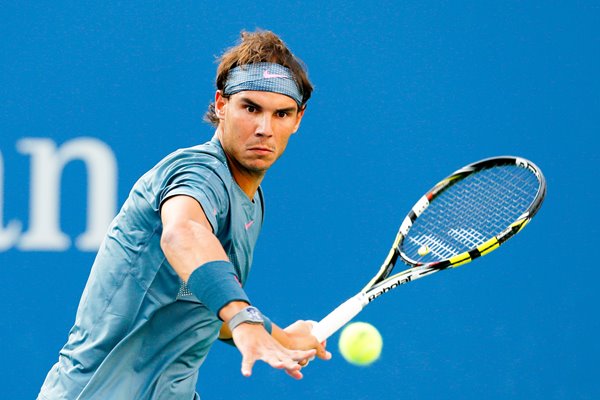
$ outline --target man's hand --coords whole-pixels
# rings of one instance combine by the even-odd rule
[[[283,330],[287,337],[286,347],[292,349],[301,350],[316,349],[316,356],[324,360],[329,360],[332,356],[330,352],[326,351],[326,342],[320,343],[317,340],[312,334],[312,330],[314,323],[313,321],[305,321],[299,320],[289,326]],[[304,360],[300,362],[300,366],[304,366],[311,360]]]
[[[274,368],[280,369],[284,369],[287,374],[296,379],[300,379],[304,376],[300,373],[301,363],[305,363],[318,353],[312,346],[310,350],[290,350],[284,347],[272,337],[269,334],[262,325],[243,323],[235,328],[232,333],[233,339],[243,358],[241,371],[244,376],[248,377],[251,375],[253,366],[257,360],[262,360]]]

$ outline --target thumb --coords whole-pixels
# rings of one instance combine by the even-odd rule
[[[254,359],[246,356],[244,356],[242,360],[242,365],[241,372],[243,376],[247,377],[251,376],[252,372],[253,364],[254,366],[255,361]]]

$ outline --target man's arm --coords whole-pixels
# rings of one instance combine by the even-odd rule
[[[163,231],[161,239],[161,247],[167,259],[177,274],[187,283],[195,270],[210,262],[217,261],[229,261],[227,255],[217,237],[213,234],[211,226],[202,208],[196,200],[188,196],[180,195],[171,197],[164,202],[161,208],[161,217],[163,225]],[[263,326],[243,323],[234,328],[232,335],[238,349],[243,354],[242,375],[250,376],[254,363],[259,359],[269,364],[274,368],[285,369],[289,375],[297,379],[302,377],[300,370],[299,362],[303,362],[316,354],[315,350],[302,351],[288,350],[270,336]],[[225,324],[235,315],[250,304],[243,301],[232,301],[217,310],[219,318],[223,320]]]
[[[182,195],[169,198],[161,206],[161,216],[163,227],[161,239],[161,247],[170,264],[178,275],[186,282],[194,270],[207,262],[220,260],[228,262],[228,257],[216,236],[212,233],[212,228],[202,208],[196,200],[188,196]]]

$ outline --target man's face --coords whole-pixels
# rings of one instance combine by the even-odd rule
[[[297,131],[303,115],[303,111],[298,112],[298,107],[295,101],[289,97],[278,93],[257,91],[242,91],[225,99],[218,90],[215,100],[215,111],[220,120],[220,141],[233,166],[245,173],[262,176],[283,153],[291,135]]]

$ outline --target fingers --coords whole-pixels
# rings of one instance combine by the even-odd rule
[[[327,342],[325,339],[324,341],[318,344],[315,348],[317,352],[316,355],[319,358],[325,360],[330,360],[332,357],[331,353],[326,350],[326,346]],[[306,322],[310,328],[311,333],[317,324],[317,322],[312,320],[307,320]]]
[[[286,370],[286,374],[287,374],[291,377],[297,380],[299,380],[303,378],[303,375],[300,370],[296,370],[292,371]]]
[[[250,377],[252,373],[252,368],[257,360],[261,360],[268,364],[272,367],[278,369],[283,369],[290,376],[295,379],[302,379],[304,375],[300,372],[301,368],[300,362],[306,364],[308,359],[315,356],[316,352],[315,350],[302,351],[291,351],[281,347],[276,347],[269,349],[259,356],[259,354],[253,352],[243,355],[241,372],[243,376]]]
[[[284,369],[287,371],[299,371],[302,365],[306,365],[309,359],[314,358],[315,354],[315,350],[302,351],[296,350],[292,350],[282,349],[280,353],[273,355],[273,359],[265,358],[264,361],[268,363],[272,366],[276,368]]]
[[[288,334],[292,337],[293,341],[285,341],[292,346],[284,346],[267,333],[262,327],[249,324],[239,325],[233,332],[234,340],[238,349],[242,354],[242,363],[241,372],[243,376],[247,377],[251,376],[253,367],[257,360],[263,361],[274,368],[282,369],[290,376],[295,379],[302,379],[301,369],[308,364],[308,362],[316,357],[326,360],[331,359],[331,353],[325,350],[326,342],[320,343],[310,333],[313,324],[301,321],[289,328]]]
[[[292,358],[297,361],[313,357],[317,354],[315,349],[301,350],[289,350],[285,349],[286,352],[290,353],[291,357]]]
[[[290,364],[285,364],[285,372],[293,378],[298,380],[303,378],[303,374],[301,373],[301,369],[303,365],[307,365],[310,358],[314,358],[315,354],[315,350],[311,350],[307,351],[294,351],[290,360]]]
[[[248,377],[250,377],[252,373],[252,369],[254,364],[255,364],[256,359],[252,357],[250,357],[244,356],[242,362],[241,372],[243,376]]]
[[[325,349],[326,344],[324,341],[323,343],[318,345],[316,349],[316,356],[321,359],[325,360],[329,360],[332,358],[332,354],[328,351]]]
[[[328,351],[325,349],[326,345],[326,341],[325,341],[316,346],[315,352],[316,350],[316,357],[318,357],[321,359],[325,360],[329,360],[332,358],[332,354]],[[306,367],[309,363],[315,359],[315,355],[313,357],[303,360],[298,363],[302,368]]]

